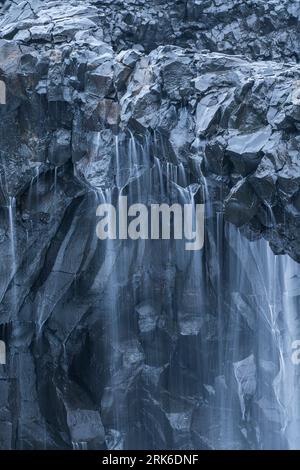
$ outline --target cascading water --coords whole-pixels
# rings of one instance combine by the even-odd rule
[[[16,269],[16,245],[15,224],[15,213],[16,199],[13,197],[9,197],[9,204],[8,208],[9,212],[9,229],[11,244],[12,264],[12,270],[13,274],[15,273]]]
[[[180,241],[161,241],[154,250],[161,255],[153,263],[159,263],[165,275],[171,269],[177,274],[184,273],[185,280],[179,288],[180,295],[193,297],[193,307],[191,313],[180,311],[178,305],[174,300],[175,285],[169,279],[165,289],[158,294],[147,276],[139,283],[138,290],[133,296],[142,316],[143,309],[151,311],[151,304],[159,303],[162,310],[164,303],[168,301],[169,315],[180,329],[183,337],[191,334],[190,329],[199,330],[199,342],[193,352],[184,352],[191,362],[189,366],[199,378],[199,396],[204,385],[209,395],[204,404],[199,401],[199,416],[203,407],[203,427],[208,447],[219,448],[294,448],[300,445],[294,435],[298,422],[296,408],[297,384],[295,378],[296,373],[291,361],[291,344],[285,331],[291,329],[291,315],[297,317],[294,304],[288,300],[291,276],[287,274],[291,268],[299,273],[299,265],[287,257],[279,257],[273,254],[266,241],[250,241],[241,236],[238,230],[224,222],[222,211],[206,200],[206,246],[200,252],[186,253]],[[131,134],[128,154],[130,170],[119,194],[128,186],[127,196],[140,202],[169,200],[174,189],[181,203],[191,203],[191,192],[185,189],[187,178],[182,166],[175,166],[154,157],[153,166],[145,168],[145,162],[150,161],[149,143],[140,149],[140,154],[143,158],[139,162],[137,144]],[[114,276],[123,271],[123,280],[128,277],[129,271],[124,272],[124,264],[135,258],[133,277],[137,276],[141,265],[148,266],[153,253],[154,241],[140,241],[136,244],[144,243],[142,251],[131,248],[126,253],[127,258],[119,257],[114,266]],[[113,342],[120,340],[123,311],[118,299],[120,287],[117,278],[110,278],[110,298],[115,300],[114,306],[118,305],[118,321],[114,315],[113,329],[111,338]],[[209,334],[205,319],[205,310],[207,306],[216,322],[216,346],[208,338]],[[127,440],[130,417],[123,402],[123,431],[125,449],[132,444]],[[183,379],[174,381],[174,390],[184,390],[187,385]],[[167,416],[171,423],[183,416],[171,409]],[[204,189],[204,199],[210,199],[206,181],[202,178],[200,182]],[[119,147],[117,169],[125,165],[121,162]],[[116,432],[119,420],[115,419],[112,431]],[[122,181],[122,176],[117,172],[116,182]],[[136,356],[139,361],[141,352],[135,351]],[[153,347],[153,363],[157,353]],[[216,375],[211,383],[211,371]],[[209,364],[206,359],[207,355],[212,357]],[[119,407],[115,400],[115,412]],[[117,324],[120,332],[116,336]],[[123,345],[118,344],[119,352]],[[133,415],[139,412],[131,410]],[[172,377],[170,392],[172,394]]]
[[[184,257],[184,240],[173,242],[166,240],[107,240],[102,242],[102,254],[104,258],[99,271],[94,280],[92,289],[98,292],[103,290],[103,300],[98,309],[105,311],[107,330],[107,360],[110,364],[110,377],[102,401],[103,407],[107,407],[107,402],[112,402],[112,413],[109,419],[109,447],[114,448],[126,448],[133,446],[133,442],[140,447],[145,447],[144,436],[135,436],[132,427],[140,418],[140,403],[142,399],[138,386],[129,401],[126,397],[126,376],[132,374],[132,369],[140,367],[140,362],[145,358],[134,332],[136,328],[134,315],[130,315],[130,309],[137,311],[139,328],[147,343],[152,342],[151,354],[147,359],[150,363],[147,374],[157,373],[161,355],[165,355],[164,346],[154,333],[159,322],[172,324],[178,320],[177,312],[172,312],[172,305],[178,302],[175,293],[175,286],[172,277],[176,263],[183,270],[190,264],[192,273],[188,282],[192,284],[190,297],[198,291],[203,278],[195,275],[201,265],[198,260],[199,252],[197,258],[190,255]],[[128,152],[120,151],[118,138],[116,142],[117,165],[114,179],[118,184],[111,189],[98,190],[97,204],[117,204],[121,197],[127,196],[128,206],[135,203],[145,204],[177,201],[184,205],[194,202],[194,191],[184,187],[187,181],[181,164],[175,171],[174,166],[155,157],[151,161],[151,143],[149,139],[142,145],[131,135],[128,141]],[[198,321],[193,314],[182,312],[179,321],[183,323],[181,328],[190,331],[194,325],[198,328]],[[161,270],[161,262],[164,267],[159,275],[161,279],[158,284],[151,279],[151,271]],[[164,296],[171,318],[165,318],[162,302]],[[169,412],[169,419],[175,421],[181,414]],[[165,270],[170,272],[170,279],[165,279]],[[184,380],[175,385],[185,388]],[[154,318],[147,325],[147,315]],[[133,284],[127,284],[131,277]],[[155,313],[156,308],[161,314]]]
[[[168,154],[158,135],[138,140],[131,134],[125,138],[121,135],[115,139],[115,158],[110,168],[113,183],[111,187],[95,186],[86,181],[87,196],[80,196],[57,231],[50,253],[56,255],[51,274],[42,270],[40,285],[37,281],[31,293],[38,327],[34,345],[38,359],[45,357],[52,374],[45,374],[42,367],[37,371],[51,390],[53,380],[62,395],[71,396],[64,403],[68,414],[90,410],[90,395],[98,407],[92,411],[94,417],[100,413],[105,432],[105,446],[110,449],[175,449],[180,448],[203,449],[300,449],[299,423],[300,411],[297,399],[299,376],[298,368],[292,361],[292,344],[300,335],[298,310],[300,295],[299,286],[300,266],[289,257],[275,255],[265,240],[248,240],[239,230],[225,222],[220,198],[215,198],[211,180],[205,178],[197,166],[194,174],[180,163],[176,165],[161,157]],[[146,240],[116,239],[98,240],[96,236],[96,209],[101,204],[111,204],[116,207],[121,197],[126,197],[128,207],[134,204],[188,204],[192,208],[193,224],[196,218],[196,202],[205,203],[204,248],[197,251],[185,250],[186,240],[166,239]],[[9,237],[13,277],[17,271],[16,232],[16,201],[11,199],[9,205]],[[39,214],[43,198],[33,195],[47,185],[46,178],[40,177],[39,188],[35,187],[37,178],[31,183],[26,201],[26,211]],[[59,210],[65,169],[56,170],[48,176],[55,200],[48,205]],[[92,446],[89,433],[74,430],[71,425],[71,440],[65,445],[76,449],[88,449]],[[45,354],[44,338],[48,336],[61,344],[60,355]],[[26,448],[26,427],[23,420],[18,425],[18,447]],[[46,421],[43,425],[43,447],[48,448],[51,429]],[[30,249],[35,222],[30,222],[26,240],[26,249]],[[100,152],[99,134],[94,136],[94,151],[96,155]],[[67,316],[69,325],[60,326],[62,312]],[[18,306],[19,285],[12,302]],[[97,418],[91,429],[102,430]],[[51,287],[51,302],[43,295]],[[64,250],[70,246],[69,256]],[[82,178],[75,170],[76,179]]]
[[[98,308],[105,313],[107,333],[106,360],[110,365],[101,407],[110,411],[104,418],[109,431],[106,442],[109,448],[140,448],[153,447],[150,415],[154,410],[142,411],[145,398],[141,392],[144,381],[153,388],[155,375],[160,378],[156,385],[155,397],[166,387],[168,394],[160,397],[173,435],[170,441],[161,442],[161,447],[176,446],[180,441],[176,427],[178,422],[193,430],[195,448],[297,448],[297,438],[292,437],[297,425],[295,368],[290,359],[292,353],[286,331],[291,317],[287,312],[293,309],[293,319],[297,317],[294,304],[289,301],[289,282],[288,269],[298,270],[298,265],[289,258],[275,256],[265,241],[248,241],[238,230],[224,222],[221,204],[212,202],[207,182],[200,171],[197,184],[203,188],[202,200],[206,203],[205,244],[201,251],[185,252],[183,240],[108,240],[101,242],[102,261],[91,290],[103,293]],[[116,153],[113,188],[104,190],[98,189],[97,203],[116,204],[121,196],[126,196],[128,205],[135,203],[168,203],[195,204],[196,184],[188,186],[190,177],[181,164],[175,165],[159,157],[167,154],[157,135],[153,141],[149,136],[142,144],[131,134],[126,143],[117,136],[115,143]],[[196,408],[193,413],[174,405],[177,399],[189,398]],[[175,332],[181,338],[178,351],[173,351],[170,339]],[[174,352],[186,372],[175,376]],[[137,380],[140,364],[145,361],[148,365],[141,379]],[[132,374],[137,382],[128,396],[129,378]],[[144,427],[143,433],[137,430],[136,423]],[[140,330],[140,340],[136,339],[136,327]],[[132,313],[137,312],[138,324]]]
[[[9,197],[8,213],[9,215],[9,235],[10,239],[11,257],[11,267],[12,291],[12,295],[13,297],[12,304],[15,309],[17,300],[16,295],[15,281],[14,277],[16,273],[17,269],[17,258],[16,235],[15,223],[16,211],[16,199],[13,197]]]
[[[230,288],[232,296],[232,310],[245,318],[253,332],[252,344],[244,354],[244,359],[236,364],[234,356],[239,350],[237,343],[232,354],[227,353],[226,360],[240,369],[240,374],[235,373],[239,386],[239,395],[243,416],[245,423],[252,423],[252,433],[255,437],[254,446],[266,449],[300,448],[297,429],[299,421],[298,392],[298,375],[297,366],[292,363],[292,348],[293,336],[297,334],[298,323],[296,310],[297,296],[293,291],[293,285],[299,277],[300,271],[298,264],[286,256],[275,256],[265,240],[247,241],[235,228],[227,226],[227,238],[233,253],[229,261],[230,273]],[[245,344],[244,338],[237,338],[241,349]],[[248,399],[248,418],[244,410]],[[230,322],[227,327],[232,329],[234,325]]]

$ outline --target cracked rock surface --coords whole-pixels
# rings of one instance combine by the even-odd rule
[[[300,134],[299,4],[293,0],[199,0],[63,1],[4,1],[0,16],[0,78],[6,85],[6,103],[0,105],[0,302],[0,325],[2,338],[9,338],[9,363],[0,367],[0,448],[135,448],[214,448],[214,438],[205,437],[201,421],[213,409],[213,421],[219,422],[213,399],[225,385],[213,368],[205,378],[190,363],[193,352],[200,344],[204,327],[207,344],[216,344],[216,262],[209,260],[207,298],[198,300],[196,287],[183,279],[190,268],[187,260],[182,266],[174,254],[167,257],[164,244],[153,250],[115,245],[107,260],[95,234],[97,195],[120,183],[134,194],[147,187],[145,172],[159,164],[172,169],[163,179],[183,188],[195,184],[209,192],[214,207],[248,239],[266,239],[275,254],[286,254],[300,262]],[[254,394],[257,371],[250,345],[235,361],[232,371],[247,399]],[[255,447],[255,417],[251,428],[230,446],[236,448]],[[125,159],[129,153],[138,161],[132,178],[132,162]],[[185,181],[174,180],[179,168],[185,176]],[[200,321],[196,314],[200,304],[205,313]],[[253,325],[242,326],[252,339]],[[240,398],[245,417],[247,412],[244,398]],[[231,412],[239,414],[239,400]],[[109,286],[117,286],[117,295]]]

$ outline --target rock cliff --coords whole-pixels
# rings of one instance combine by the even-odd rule
[[[299,24],[300,8],[295,0],[184,0],[69,1],[31,1],[3,3],[0,18],[0,79],[5,85],[5,99],[0,106],[0,301],[1,336],[9,343],[9,363],[0,370],[0,446],[4,448],[134,448],[134,441],[139,448],[215,448],[221,445],[215,435],[208,437],[204,423],[213,408],[213,423],[221,422],[211,401],[227,384],[217,365],[218,328],[215,314],[220,308],[219,287],[230,284],[230,277],[212,257],[215,243],[222,256],[216,225],[208,225],[206,295],[198,297],[203,286],[192,283],[191,260],[182,262],[163,245],[154,250],[115,246],[107,259],[94,234],[98,196],[119,185],[134,195],[144,187],[143,196],[160,191],[157,182],[148,188],[144,172],[161,170],[165,184],[183,190],[198,184],[200,201],[210,204],[223,220],[239,228],[246,240],[266,239],[275,254],[286,254],[300,262],[300,174],[299,153],[300,105]],[[230,372],[243,381],[243,370],[253,377],[253,327],[249,318],[239,327],[247,339]],[[236,448],[258,447],[254,416],[245,433],[227,445]],[[191,365],[193,353],[205,348],[213,366],[204,378],[202,365]],[[223,297],[223,315],[230,317],[230,299],[235,298],[238,310],[245,311],[244,301],[235,290]],[[224,253],[233,258],[233,249],[222,232]],[[231,413],[240,414],[238,397]]]

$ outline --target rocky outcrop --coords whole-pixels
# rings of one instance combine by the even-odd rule
[[[1,197],[16,196],[29,184],[38,166],[43,167],[43,172],[73,161],[80,177],[95,180],[95,171],[102,175],[90,184],[107,185],[113,177],[111,170],[115,156],[112,142],[116,134],[130,131],[137,135],[158,133],[165,142],[168,150],[164,158],[176,164],[183,163],[193,179],[198,182],[202,172],[222,194],[227,220],[267,238],[276,253],[288,252],[294,259],[300,260],[297,218],[298,204],[298,178],[297,165],[299,114],[299,66],[273,62],[253,62],[244,58],[215,53],[202,53],[173,46],[160,46],[149,54],[142,53],[139,49],[127,49],[118,53],[103,40],[104,36],[97,26],[98,11],[96,5],[75,5],[69,10],[48,3],[39,7],[35,16],[26,3],[22,11],[26,18],[10,24],[9,19],[16,9],[9,10],[2,33],[4,38],[12,34],[4,31],[13,31],[14,40],[1,39],[1,76],[7,86],[7,105],[2,108],[2,178],[8,190]],[[94,156],[95,139],[98,139],[99,154]],[[45,19],[46,11],[52,22]],[[35,29],[39,31],[35,40]]]
[[[128,0],[124,1],[92,0],[88,2],[70,1],[68,10],[54,1],[46,3],[40,0],[31,0],[31,2],[11,2],[7,0],[4,11],[10,10],[5,20],[5,27],[1,34],[3,38],[17,38],[27,43],[35,43],[47,41],[63,42],[68,39],[76,28],[97,27],[105,42],[111,44],[116,52],[137,45],[147,53],[159,46],[169,44],[231,54],[242,54],[254,59],[280,60],[298,62],[299,56],[299,7],[294,0],[271,0],[267,2],[260,0],[188,0],[165,1],[159,0]],[[60,20],[60,25],[54,26],[56,20]]]
[[[183,190],[193,183],[202,188],[200,198],[211,205],[249,239],[266,238],[275,254],[286,253],[300,262],[299,215],[300,207],[298,154],[300,143],[298,132],[300,126],[298,8],[294,1],[206,1],[129,1],[123,2],[5,2],[0,19],[0,78],[6,85],[6,103],[0,105],[0,212],[0,251],[3,262],[0,268],[0,318],[11,344],[9,368],[1,370],[0,384],[10,396],[10,406],[1,401],[0,430],[1,447],[46,448],[79,448],[132,448],[134,441],[141,448],[213,448],[212,440],[205,440],[200,420],[213,409],[213,421],[219,422],[214,399],[228,387],[215,368],[201,381],[201,366],[195,371],[190,363],[193,348],[201,348],[201,331],[205,330],[207,346],[217,342],[216,318],[218,266],[208,261],[208,298],[204,301],[198,298],[199,287],[184,281],[189,263],[139,248],[114,246],[107,260],[95,237],[95,211],[99,195],[115,185],[148,195],[146,171],[158,164],[172,170],[162,177],[164,184],[174,183]],[[249,418],[248,403],[255,393],[256,369],[250,346],[235,360],[228,375],[236,377],[237,393],[234,414],[241,408]],[[254,423],[245,442],[242,432],[236,448],[255,446]],[[252,337],[249,315],[243,329]],[[212,254],[215,227],[208,236]],[[173,176],[182,170],[186,178],[180,181]],[[204,313],[199,324],[199,304]],[[215,365],[216,349],[210,347]],[[138,265],[150,265],[145,273]],[[151,289],[150,299],[141,295]],[[176,286],[178,299],[171,298]],[[128,162],[128,153],[136,160]],[[117,294],[109,290],[116,285]]]

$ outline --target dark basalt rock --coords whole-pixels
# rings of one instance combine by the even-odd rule
[[[2,41],[1,75],[6,84],[8,105],[1,107],[2,152],[7,152],[1,171],[10,195],[15,196],[22,192],[32,177],[37,163],[42,163],[48,167],[65,164],[71,156],[81,176],[91,185],[104,186],[114,158],[111,143],[114,135],[130,130],[140,135],[157,132],[163,135],[168,149],[167,159],[176,164],[182,162],[187,168],[191,161],[198,161],[208,178],[211,173],[230,176],[230,182],[222,182],[226,217],[231,221],[239,220],[238,225],[251,222],[265,202],[283,213],[294,206],[298,191],[297,160],[298,143],[297,136],[299,105],[295,96],[300,70],[297,65],[284,65],[273,62],[252,62],[239,57],[200,53],[172,46],[159,47],[148,55],[129,49],[117,55],[112,48],[99,40],[99,32],[85,26],[90,40],[82,44],[84,33],[81,28],[79,40],[75,31],[69,43],[45,42],[24,47],[19,40]],[[288,248],[290,237],[288,227],[282,237],[282,250],[299,260],[300,251],[293,243],[293,250]],[[89,7],[74,6],[74,15],[88,15]],[[91,148],[95,154],[96,140],[100,152],[91,159]],[[263,236],[266,228],[262,220],[259,230]],[[61,24],[65,21],[58,17],[57,22]],[[55,28],[51,34],[56,37]],[[193,174],[195,180],[200,174]]]
[[[205,438],[205,415],[213,417],[211,436],[216,432],[219,411],[214,404],[217,396],[226,389],[226,379],[214,370],[205,378],[192,362],[193,350],[200,348],[203,330],[215,363],[217,337],[215,313],[197,293],[197,289],[184,291],[186,260],[169,258],[163,249],[135,253],[133,246],[114,246],[107,264],[97,242],[94,227],[97,198],[95,191],[108,189],[120,179],[135,193],[147,185],[145,171],[154,161],[139,164],[132,179],[125,156],[134,136],[137,158],[150,146],[159,161],[184,169],[188,183],[203,185],[204,176],[214,205],[227,221],[241,228],[248,238],[266,238],[275,253],[286,253],[300,263],[300,182],[299,149],[300,108],[299,21],[300,10],[294,0],[250,1],[171,1],[147,0],[65,2],[32,0],[28,2],[4,2],[0,17],[0,79],[6,84],[6,104],[0,104],[0,257],[0,323],[12,326],[10,361],[6,369],[0,365],[0,448],[39,448],[108,448],[201,449],[213,448],[213,438]],[[231,366],[239,386],[232,412],[236,416],[241,408],[246,417],[252,404],[258,372],[250,348],[254,319],[245,313],[247,302],[235,291],[235,300],[249,338],[244,351]],[[232,448],[255,447],[254,425],[248,425],[248,441],[242,431]],[[214,291],[219,267],[210,260],[208,289]],[[12,230],[9,212],[13,206],[15,254],[11,254]],[[149,267],[145,271],[132,268],[137,259]],[[177,187],[164,177],[163,184],[169,185],[170,198]],[[141,292],[151,288],[152,298],[142,298]],[[178,286],[178,298],[173,299],[168,292]],[[208,233],[209,243],[213,246],[214,233]],[[109,289],[113,282],[118,297]],[[196,315],[200,304],[204,316]],[[175,301],[177,317],[172,316]],[[122,150],[116,151],[116,139]]]

